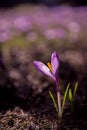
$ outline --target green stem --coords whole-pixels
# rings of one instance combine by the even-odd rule
[[[61,97],[60,92],[57,92],[57,97],[58,109],[58,116],[60,120],[62,118],[62,114],[61,103]]]
[[[61,121],[62,116],[62,112],[61,101],[61,95],[59,86],[58,81],[56,81],[57,93],[57,97],[58,109],[58,117]]]

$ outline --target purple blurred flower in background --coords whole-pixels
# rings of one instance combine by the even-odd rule
[[[0,32],[0,41],[1,43],[6,41],[10,38],[10,34],[9,33],[11,32],[2,31],[4,32]]]
[[[56,52],[53,52],[51,56],[51,65],[48,61],[47,66],[43,63],[39,61],[34,61],[34,63],[35,67],[39,70],[44,74],[50,77],[55,81],[59,80],[58,79],[58,72],[59,64],[59,60],[58,56]]]
[[[2,31],[9,30],[9,29],[11,26],[11,24],[7,18],[0,18],[0,31]]]
[[[64,29],[60,29],[59,28],[55,29],[49,29],[44,31],[44,33],[45,37],[49,40],[56,39],[64,39],[66,36],[66,31]]]
[[[20,17],[16,17],[14,21],[14,25],[15,29],[17,29],[21,31],[25,31],[25,32],[31,29],[32,28],[32,24],[30,20],[31,19],[26,18],[28,17],[22,16],[18,16]]]

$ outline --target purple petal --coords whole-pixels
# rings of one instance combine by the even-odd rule
[[[34,61],[34,64],[36,68],[44,74],[50,77],[55,80],[55,79],[51,72],[50,73],[50,69],[43,63],[39,61]]]
[[[58,75],[58,70],[59,64],[59,60],[58,56],[56,52],[54,52],[53,54],[52,52],[51,59],[52,71],[53,74],[57,79]]]

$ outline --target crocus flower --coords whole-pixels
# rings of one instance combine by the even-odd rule
[[[43,63],[39,61],[34,61],[34,64],[36,68],[44,74],[50,77],[55,81],[57,81],[58,77],[58,70],[59,64],[59,60],[58,56],[56,52],[53,52],[51,56],[51,63],[48,62],[46,66],[44,63]]]
[[[59,60],[58,56],[56,52],[53,52],[51,56],[51,63],[49,63],[48,61],[47,66],[43,63],[39,61],[34,61],[34,64],[36,68],[44,74],[50,77],[54,80],[56,84],[57,94],[58,108],[58,117],[61,118],[62,116],[62,112],[61,101],[61,97],[59,85],[58,80],[58,72],[59,64]]]

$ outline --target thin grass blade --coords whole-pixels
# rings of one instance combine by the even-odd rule
[[[70,83],[68,83],[67,87],[64,94],[62,105],[62,114],[64,110],[64,107],[66,100],[68,92],[70,85]]]
[[[73,95],[74,97],[76,94],[77,89],[78,87],[78,81],[75,85]]]
[[[54,108],[55,108],[57,113],[58,113],[58,107],[55,99],[51,91],[49,91],[50,96],[53,102]]]
[[[73,96],[71,88],[69,90],[69,99],[72,111],[73,111]]]
[[[72,102],[73,100],[73,96],[71,88],[69,90],[69,101]]]

